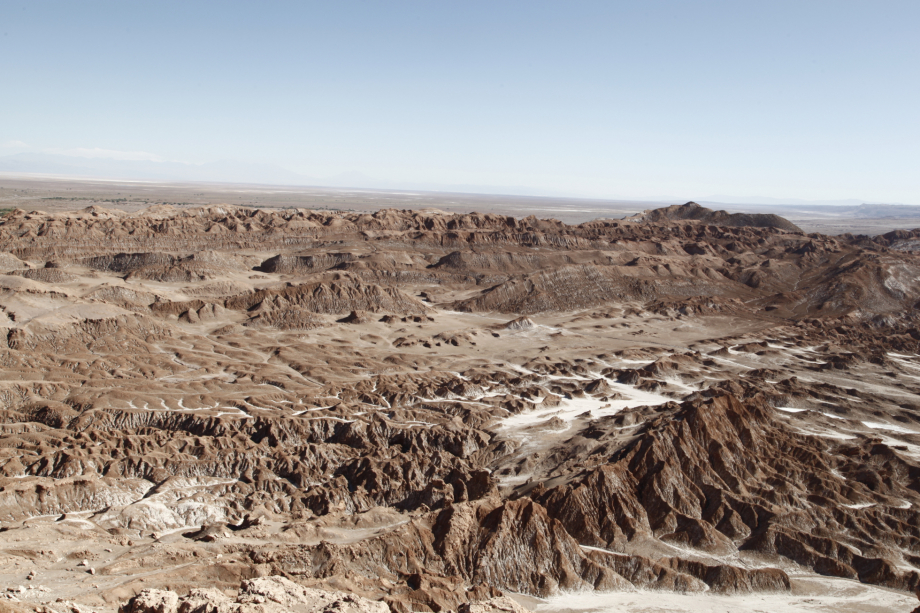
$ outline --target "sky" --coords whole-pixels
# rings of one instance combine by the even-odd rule
[[[595,197],[650,199],[703,199],[712,195],[823,200],[920,203],[920,1],[770,1],[501,1],[172,2],[0,1],[0,157],[25,152],[205,165],[220,160],[276,165],[311,178],[360,173],[390,185],[521,186],[548,193]]]

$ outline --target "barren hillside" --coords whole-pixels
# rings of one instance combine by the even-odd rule
[[[634,218],[567,225],[553,219],[386,209],[375,213],[158,206],[131,213],[98,208],[58,213],[14,211],[0,222],[0,439],[0,571],[19,601],[63,612],[70,603],[110,612],[145,588],[168,588],[185,596],[193,587],[235,591],[247,579],[286,576],[284,598],[300,598],[297,586],[349,592],[400,612],[449,610],[508,594],[548,598],[568,590],[723,595],[802,594],[805,585],[864,585],[878,601],[907,603],[920,584],[920,338],[915,310],[920,299],[920,230],[865,236],[804,234],[786,220],[730,217],[673,207]],[[243,606],[259,584],[249,582],[235,596],[220,606]]]

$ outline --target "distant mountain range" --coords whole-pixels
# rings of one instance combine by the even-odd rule
[[[38,174],[85,178],[174,182],[239,183],[297,186],[316,186],[364,189],[407,189],[427,191],[561,197],[572,197],[572,194],[523,186],[506,186],[459,184],[439,184],[423,182],[399,182],[375,178],[359,172],[348,172],[326,177],[318,177],[301,174],[273,164],[240,162],[233,160],[222,160],[203,164],[142,160],[123,160],[100,157],[84,157],[47,153],[25,152],[0,157],[0,172],[23,174]]]
[[[303,184],[311,182],[310,178],[271,164],[253,164],[224,160],[199,165],[176,162],[163,162],[143,160],[122,160],[96,157],[92,158],[43,153],[20,153],[12,155],[0,157],[0,172],[61,175],[67,176],[130,180],[250,183],[287,184]]]
[[[803,202],[803,204],[791,204],[787,203],[769,204],[723,203],[701,200],[701,203],[718,208],[724,208],[731,212],[771,212],[797,219],[810,218],[831,218],[884,219],[889,218],[893,219],[920,218],[920,206],[916,205],[894,204],[869,204],[858,201],[848,204],[828,204]]]
[[[412,190],[436,192],[549,197],[596,200],[593,196],[515,185],[440,184],[428,182],[385,180],[352,171],[325,177],[305,175],[275,164],[243,162],[228,159],[201,164],[194,164],[170,161],[132,160],[38,152],[22,152],[0,157],[0,173],[52,175],[75,178],[170,182],[225,183],[325,187],[384,190]],[[888,204],[867,204],[858,199],[812,201],[799,199],[783,199],[764,197],[741,197],[715,195],[693,200],[703,205],[738,211],[777,211],[792,208],[797,212],[813,211],[818,215],[840,215],[850,217],[920,217],[920,206]],[[669,203],[686,202],[686,198],[662,197],[640,199],[652,203]]]
[[[737,204],[771,206],[782,205],[809,206],[858,206],[864,203],[866,200],[856,199],[826,200],[811,200],[791,198],[776,198],[752,196],[738,196],[715,195],[697,199],[696,202],[711,204]]]
[[[868,219],[901,218],[909,218],[920,217],[920,206],[916,205],[892,204],[861,204],[857,206],[831,206],[823,207],[824,210],[846,216]]]

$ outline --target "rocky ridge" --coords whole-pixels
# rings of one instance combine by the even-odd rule
[[[774,214],[760,214],[738,213],[730,214],[725,211],[717,211],[701,206],[694,202],[689,202],[682,205],[676,205],[650,210],[636,217],[644,221],[659,223],[663,222],[693,220],[713,225],[727,227],[742,227],[777,228],[789,231],[801,232],[800,228],[786,219]]]
[[[920,586],[920,416],[917,260],[908,247],[920,231],[868,237],[807,235],[780,227],[718,226],[712,219],[602,220],[574,226],[533,218],[389,211],[369,215],[213,207],[180,211],[158,208],[134,215],[95,210],[55,215],[15,211],[0,226],[8,273],[0,276],[0,301],[6,334],[0,348],[0,512],[3,573],[15,578],[24,567],[84,590],[109,609],[145,589],[170,587],[177,595],[205,585],[226,590],[281,574],[299,589],[339,590],[381,602],[394,611],[453,610],[512,592],[544,597],[564,590],[788,591],[803,571],[906,591]],[[237,599],[215,596],[215,611],[254,607],[244,586]],[[81,584],[68,560],[92,558],[94,573]],[[193,598],[149,595],[191,612]]]

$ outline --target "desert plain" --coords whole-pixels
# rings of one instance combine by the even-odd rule
[[[535,611],[911,611],[920,582],[920,254],[920,230],[895,229],[904,219],[834,216],[834,233],[816,232],[817,221],[762,212],[718,212],[693,203],[643,210],[641,203],[571,202],[532,198],[241,188],[233,199],[228,188],[3,178],[0,205],[10,209],[0,221],[0,388],[0,605],[14,611],[99,612],[307,610],[303,594],[330,593],[316,610],[436,611],[526,608]]]

